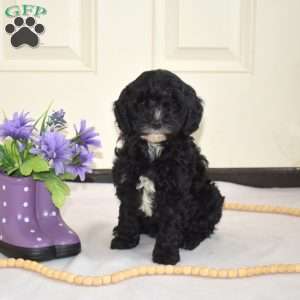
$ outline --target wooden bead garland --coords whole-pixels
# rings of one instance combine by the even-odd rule
[[[34,261],[21,259],[9,258],[7,259],[0,259],[0,268],[20,268],[38,273],[48,278],[59,281],[71,284],[85,286],[100,286],[118,283],[135,277],[159,275],[176,275],[228,279],[241,278],[265,275],[269,275],[285,273],[300,273],[300,264],[277,264],[227,269],[221,269],[205,267],[191,266],[153,265],[136,267],[111,274],[100,276],[83,276],[50,268],[40,263]],[[243,211],[264,213],[281,214],[300,217],[300,208],[283,207],[267,205],[255,205],[236,203],[232,202],[228,203],[226,202],[224,206],[225,210]]]

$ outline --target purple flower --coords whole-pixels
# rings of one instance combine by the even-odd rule
[[[51,118],[55,120],[62,121],[66,122],[64,120],[65,113],[63,109],[59,109],[61,110],[55,111],[51,114],[53,115],[50,115]]]
[[[86,149],[85,147],[74,144],[73,153],[74,156],[71,164],[66,167],[66,171],[76,176],[79,176],[81,181],[84,181],[86,173],[92,173],[91,168],[90,166],[92,162],[93,158],[93,154]]]
[[[86,120],[81,120],[80,127],[80,128],[78,131],[75,125],[74,126],[76,133],[76,137],[71,141],[73,141],[80,145],[84,146],[86,148],[89,146],[87,145],[92,145],[97,147],[101,147],[101,143],[99,139],[95,139],[96,136],[99,136],[99,134],[95,132],[94,127],[91,127],[87,128],[86,125]]]
[[[63,174],[65,171],[66,164],[68,164],[72,157],[72,152],[70,143],[64,136],[64,135],[58,132],[54,132],[50,131],[51,132],[46,132],[41,135],[37,143],[38,147],[34,148],[29,151],[33,154],[41,155],[45,159],[49,161],[52,165],[55,171],[56,175]]]
[[[49,115],[48,119],[47,124],[49,127],[53,127],[55,129],[64,129],[66,125],[66,121],[64,119],[65,114],[64,110],[60,109],[62,110],[55,111],[50,115]]]
[[[10,120],[6,119],[2,125],[0,125],[0,137],[7,138],[5,137],[10,137],[14,139],[24,140],[29,139],[32,133],[34,126],[30,123],[34,120],[27,117],[29,113],[25,113],[23,112],[19,113],[15,112],[12,119]]]

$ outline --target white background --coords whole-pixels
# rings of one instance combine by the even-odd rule
[[[205,116],[200,130],[194,134],[196,139],[213,167],[300,167],[300,20],[300,1],[296,0],[134,0],[127,1],[119,0],[72,0],[30,1],[30,4],[38,4],[48,9],[48,14],[37,20],[46,26],[46,32],[41,37],[41,47],[32,49],[28,45],[15,50],[10,44],[9,37],[4,30],[5,25],[13,20],[4,15],[5,8],[21,1],[2,1],[0,3],[0,106],[9,114],[23,109],[37,116],[47,107],[51,100],[55,101],[54,108],[64,108],[71,124],[85,118],[100,131],[103,147],[95,168],[110,168],[113,160],[113,150],[118,134],[114,124],[112,105],[123,87],[138,76],[142,71],[157,68],[167,68],[176,73],[197,90],[199,96],[205,100]]]

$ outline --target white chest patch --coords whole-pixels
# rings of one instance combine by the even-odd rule
[[[151,161],[153,161],[160,156],[163,149],[163,146],[161,144],[157,143],[152,143],[148,142],[148,150],[149,156]]]
[[[136,187],[137,190],[142,189],[142,203],[140,207],[140,209],[144,212],[146,216],[152,216],[153,211],[152,213],[153,204],[155,193],[155,187],[153,181],[149,179],[150,178],[144,176],[140,176],[139,178],[139,182]]]

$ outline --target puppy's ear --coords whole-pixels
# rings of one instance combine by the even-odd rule
[[[202,104],[203,102],[201,98],[197,97],[195,90],[191,87],[187,85],[186,85],[184,89],[184,102],[185,100],[187,110],[185,122],[183,126],[182,130],[185,135],[189,135],[191,134],[198,129],[200,122],[202,118],[203,110],[203,106]]]
[[[124,94],[122,92],[118,100],[114,102],[114,107],[113,105],[114,112],[118,126],[124,135],[130,132],[130,128],[131,128],[129,119],[127,106],[126,101]]]

